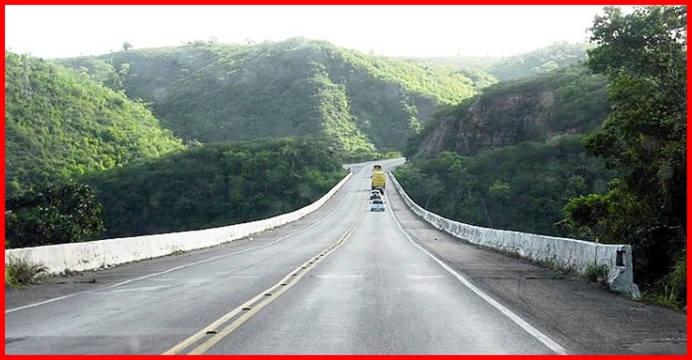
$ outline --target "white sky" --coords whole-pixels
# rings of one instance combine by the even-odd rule
[[[18,53],[25,53],[44,58],[58,58],[82,55],[97,55],[120,50],[126,41],[139,48],[181,45],[189,41],[217,39],[221,43],[246,43],[249,38],[255,42],[276,41],[299,36],[316,40],[326,40],[338,46],[386,56],[511,56],[563,41],[572,43],[588,41],[587,29],[593,25],[594,16],[602,13],[603,6],[583,5],[531,5],[490,5],[398,6],[314,5],[212,5],[111,5],[5,5],[5,49]]]

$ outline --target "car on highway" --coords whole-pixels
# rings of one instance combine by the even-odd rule
[[[379,191],[375,190],[370,193],[370,197],[369,200],[379,200],[381,199],[381,195]]]
[[[385,211],[384,202],[381,200],[373,200],[371,206],[370,211],[373,212],[383,212]]]

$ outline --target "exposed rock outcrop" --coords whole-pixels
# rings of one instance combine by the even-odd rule
[[[445,150],[455,151],[463,155],[473,155],[481,151],[517,144],[524,141],[541,141],[545,139],[544,125],[550,114],[549,108],[552,103],[554,95],[550,90],[536,93],[512,93],[498,97],[478,97],[461,118],[445,117],[423,142],[419,155],[426,156],[433,155]]]

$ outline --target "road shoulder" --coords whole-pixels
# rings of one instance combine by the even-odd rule
[[[686,354],[687,348],[686,332],[687,326],[686,313],[634,301],[621,294],[615,294],[598,284],[559,274],[524,259],[506,255],[465,242],[434,228],[408,209],[398,193],[390,190],[388,194],[390,208],[414,241],[450,266],[473,284],[560,344],[570,353],[593,354]]]

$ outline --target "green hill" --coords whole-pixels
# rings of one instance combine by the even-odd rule
[[[419,63],[428,66],[438,67],[449,73],[457,73],[471,79],[478,88],[483,88],[500,81],[507,81],[535,75],[545,73],[565,67],[576,64],[586,59],[586,52],[591,46],[587,44],[573,44],[562,42],[522,54],[505,58],[458,56],[418,58],[405,57],[400,59]]]
[[[5,58],[5,132],[6,136],[5,151],[5,184],[8,195],[33,183],[66,179],[82,174],[121,166],[136,159],[156,157],[183,149],[182,141],[174,137],[170,131],[161,129],[156,119],[144,105],[130,100],[122,93],[114,91],[93,80],[70,69],[26,55],[17,55],[6,51]]]
[[[563,217],[562,210],[570,198],[591,193],[601,193],[607,190],[607,183],[615,174],[604,169],[602,160],[587,156],[582,142],[585,135],[599,128],[608,113],[605,77],[593,75],[582,66],[574,65],[565,68],[516,80],[501,82],[484,89],[482,94],[440,111],[419,135],[410,139],[406,157],[412,161],[396,173],[413,199],[430,210],[443,216],[463,222],[481,226],[550,235],[567,235],[553,225]]]
[[[243,142],[194,144],[187,147],[168,130],[162,129],[158,121],[144,104],[130,100],[124,93],[106,87],[84,72],[29,56],[6,53],[6,186],[8,198],[6,220],[10,219],[8,232],[15,237],[5,245],[18,246],[29,243],[26,236],[40,239],[40,244],[75,242],[87,240],[77,228],[88,224],[70,223],[68,219],[77,219],[88,207],[93,219],[103,219],[106,230],[98,238],[106,238],[198,229],[255,220],[293,211],[318,199],[347,174],[328,144],[311,138],[256,140]],[[116,87],[120,79],[110,64],[92,60],[92,64],[100,67],[100,81]],[[88,185],[95,195],[94,203],[88,203],[85,194],[90,192],[82,184]]]
[[[458,74],[452,75],[414,63],[371,56],[333,46],[329,43],[298,38],[281,42],[250,45],[228,45],[198,41],[181,47],[122,51],[97,57],[66,59],[62,61],[116,87],[121,85],[129,96],[149,102],[163,125],[185,140],[202,142],[309,135],[327,139],[339,153],[351,154],[403,149],[408,136],[416,133],[440,105],[450,105],[474,94],[472,80]],[[114,74],[120,82],[113,80]]]
[[[578,63],[586,59],[586,50],[593,46],[586,44],[571,44],[563,42],[529,52],[525,54],[505,58],[487,67],[485,70],[501,81],[511,80],[533,75],[545,73]]]

